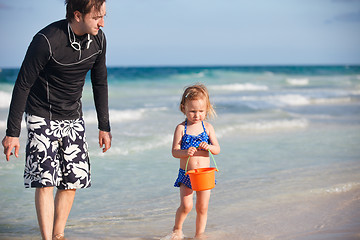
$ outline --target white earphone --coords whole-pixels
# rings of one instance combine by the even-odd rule
[[[89,49],[90,45],[93,40],[91,39],[90,38],[90,34],[88,34],[88,39],[86,47],[87,45],[87,49]]]
[[[79,42],[76,42],[76,38],[74,32],[73,32],[71,27],[69,23],[68,26],[68,33],[70,44],[73,49],[77,51],[80,51],[81,50],[81,46]],[[88,35],[87,38],[86,49],[89,49],[90,45],[93,40],[91,39],[90,38],[90,34],[86,34]],[[73,41],[70,34],[70,33],[71,31],[73,39]]]

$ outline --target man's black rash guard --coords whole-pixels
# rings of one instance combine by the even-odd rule
[[[82,46],[80,51],[77,51],[70,46],[67,20],[60,20],[49,25],[37,33],[30,44],[19,72],[13,91],[12,100],[10,106],[6,134],[7,136],[18,137],[20,134],[22,116],[24,112],[52,120],[69,120],[82,117],[82,109],[81,98],[87,72],[91,69],[91,79],[95,106],[97,113],[99,130],[110,132],[110,128],[108,108],[108,94],[106,60],[106,39],[104,34],[100,29],[96,36],[90,35],[92,41],[87,50],[87,33],[83,36],[77,36],[76,40]]]

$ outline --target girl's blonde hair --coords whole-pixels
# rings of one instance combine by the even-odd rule
[[[205,85],[201,84],[195,84],[186,88],[182,96],[182,98],[180,104],[180,109],[185,115],[185,105],[186,101],[190,100],[194,100],[205,99],[206,101],[206,119],[208,119],[208,117],[215,117],[216,113],[213,106],[211,105],[208,91]]]

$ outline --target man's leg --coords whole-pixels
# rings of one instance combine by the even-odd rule
[[[58,156],[61,173],[61,178],[58,185],[59,186],[55,198],[55,206],[53,232],[53,239],[62,239],[66,225],[67,220],[71,210],[75,196],[76,190],[78,188],[85,188],[90,186],[90,166],[87,149],[87,144],[85,140],[85,130],[84,121],[81,119],[76,119],[74,120],[65,120],[60,122],[56,122],[57,125],[64,125],[63,129],[70,129],[67,135],[63,136],[59,141],[59,149]]]
[[[75,189],[63,190],[58,189],[56,194],[55,201],[55,209],[54,226],[54,230],[53,235],[56,236],[62,236],[60,235],[64,233],[64,231],[68,217],[70,213],[74,199],[76,191]]]
[[[53,187],[44,187],[42,188],[36,188],[35,195],[35,203],[38,221],[42,237],[42,239],[47,240],[52,240],[54,213],[54,206]]]

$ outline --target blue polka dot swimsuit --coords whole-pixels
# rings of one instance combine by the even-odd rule
[[[199,147],[200,143],[202,142],[206,142],[209,144],[210,144],[210,140],[205,128],[203,121],[202,124],[204,131],[198,135],[197,136],[191,135],[189,135],[186,133],[187,129],[187,120],[185,120],[185,126],[184,135],[182,138],[181,145],[181,149],[184,150],[189,148],[190,147]]]
[[[187,128],[187,120],[185,120],[185,126],[184,135],[182,138],[181,145],[181,149],[184,150],[189,148],[190,147],[199,147],[200,143],[202,142],[206,142],[210,145],[210,140],[203,123],[202,121],[202,124],[204,131],[198,135],[196,136],[192,135],[188,135],[186,132]],[[180,168],[179,167],[179,171],[178,176],[174,184],[174,187],[180,187],[181,182],[182,183],[189,188],[192,189],[192,188],[189,175],[185,175],[185,170]]]

